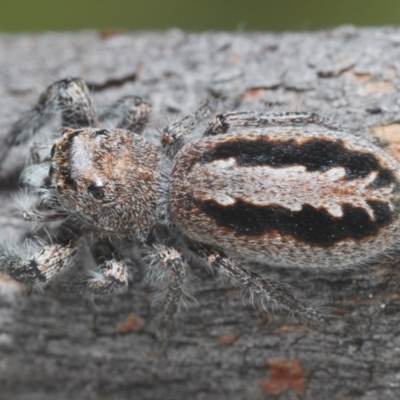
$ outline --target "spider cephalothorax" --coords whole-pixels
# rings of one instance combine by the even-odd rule
[[[55,187],[62,207],[90,226],[103,232],[125,234],[135,234],[141,239],[145,239],[156,222],[157,202],[160,177],[160,168],[161,156],[156,148],[138,135],[122,129],[112,130],[86,128],[77,130],[66,129],[62,134],[62,138],[53,147],[51,157],[50,176]]]
[[[51,243],[36,242],[21,253],[4,247],[0,255],[0,268],[21,282],[43,287],[74,264],[80,236],[86,236],[100,273],[90,275],[76,286],[87,293],[106,294],[127,288],[130,270],[119,253],[116,237],[140,242],[149,262],[150,277],[165,281],[166,292],[163,322],[171,320],[182,299],[189,269],[184,254],[191,253],[211,268],[233,280],[236,285],[258,296],[262,305],[269,303],[288,312],[323,322],[325,317],[269,279],[262,278],[236,260],[252,261],[295,268],[341,268],[361,262],[392,246],[400,240],[399,192],[399,164],[381,149],[308,113],[266,114],[255,112],[232,112],[218,115],[210,122],[212,100],[208,101],[193,114],[185,116],[163,130],[160,147],[154,146],[140,136],[150,111],[149,104],[137,97],[126,97],[116,102],[99,119],[111,116],[120,118],[117,129],[101,129],[83,80],[70,78],[55,83],[41,96],[36,106],[16,123],[5,140],[3,149],[25,141],[41,127],[56,110],[61,110],[64,130],[46,158],[31,157],[30,173],[46,171],[43,179],[29,180],[34,195],[39,194],[33,208],[24,210],[24,218],[38,221],[63,220]],[[201,138],[185,144],[187,135],[205,121],[209,121]]]

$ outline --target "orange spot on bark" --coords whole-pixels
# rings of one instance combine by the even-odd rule
[[[119,29],[104,29],[99,31],[99,35],[102,40],[108,39],[108,38],[116,36],[121,35],[125,32],[124,31]]]
[[[242,60],[242,56],[239,54],[236,54],[232,55],[230,59],[232,64],[237,64]]]
[[[262,326],[263,327],[268,325],[271,320],[271,318],[269,314],[263,311],[261,311],[259,312],[259,316],[260,326]]]
[[[347,81],[351,81],[356,82],[361,84],[364,83],[370,82],[372,79],[372,75],[367,73],[356,73],[355,74],[354,69],[350,69],[341,74],[341,78]]]
[[[362,94],[366,94],[368,95],[386,93],[391,93],[395,92],[395,88],[392,82],[390,81],[379,81],[377,82],[371,82],[366,84],[362,89]]]
[[[219,344],[223,346],[226,346],[234,344],[234,343],[240,339],[240,337],[239,336],[227,335],[223,335],[219,337]]]
[[[400,161],[400,123],[394,123],[392,124],[374,127],[370,129],[370,134],[376,137],[382,141],[389,143],[385,150],[391,155],[399,161]]]
[[[391,296],[390,294],[390,299],[394,301],[400,301],[400,294],[392,294]]]
[[[267,393],[272,394],[279,394],[287,390],[291,390],[300,395],[304,394],[305,391],[306,381],[304,370],[301,363],[297,358],[293,360],[277,360],[272,362],[268,362],[270,380],[263,380],[259,382],[260,387]]]
[[[333,307],[332,312],[336,315],[344,315],[345,313],[344,309],[340,307]]]
[[[361,83],[365,83],[371,81],[372,77],[371,74],[367,74],[355,73],[353,75],[354,80]]]
[[[262,97],[265,95],[266,91],[266,89],[262,88],[258,88],[254,89],[250,89],[245,92],[242,96],[242,100],[248,100],[256,98]]]
[[[127,334],[133,332],[138,332],[142,330],[144,326],[144,322],[142,318],[136,314],[132,313],[133,314],[129,314],[125,321],[121,322],[123,323],[118,324],[116,329],[119,334]]]
[[[283,334],[287,334],[285,333],[291,332],[295,330],[299,330],[300,327],[297,327],[292,324],[293,325],[287,324],[285,324],[273,330],[273,333],[278,335]]]
[[[351,300],[351,302],[355,305],[357,305],[361,303],[361,299],[358,297],[353,297]]]
[[[370,95],[384,93],[390,93],[395,92],[395,88],[392,81],[390,79],[394,79],[397,73],[389,69],[387,75],[389,79],[385,80],[379,81],[373,81],[372,75],[367,73],[355,73],[353,69],[350,69],[342,74],[342,78],[347,81],[351,81],[359,84],[359,95]]]

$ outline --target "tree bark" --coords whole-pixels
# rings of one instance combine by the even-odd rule
[[[273,272],[279,280],[295,288],[298,296],[304,299],[312,298],[329,307],[336,320],[332,325],[309,329],[286,317],[273,317],[243,302],[240,292],[194,265],[194,291],[198,304],[190,303],[165,347],[156,338],[157,317],[152,302],[155,293],[139,278],[135,279],[128,293],[111,298],[85,299],[77,295],[48,290],[43,293],[25,293],[18,284],[3,276],[0,283],[0,399],[219,399],[398,399],[400,395],[400,338],[399,255],[394,252],[360,269],[341,271],[303,271],[291,269],[264,269],[264,273]],[[187,34],[177,30],[161,33],[92,32],[13,36],[0,34],[0,133],[4,136],[12,122],[35,101],[39,93],[53,81],[69,76],[82,76],[90,85],[95,103],[99,108],[126,94],[146,95],[154,105],[148,136],[154,141],[158,129],[184,112],[193,111],[209,90],[221,91],[232,98],[232,104],[241,109],[271,109],[277,111],[314,111],[362,135],[375,135],[388,140],[388,151],[397,156],[396,138],[400,135],[400,104],[398,96],[400,85],[400,30],[395,28],[357,29],[348,25],[333,30],[310,33],[217,33]],[[0,176],[0,220],[2,236],[13,243],[21,242],[29,233],[29,226],[14,213],[12,195],[17,189],[17,178],[27,154],[25,147],[11,150]]]

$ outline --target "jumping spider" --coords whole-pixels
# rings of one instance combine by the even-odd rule
[[[92,254],[99,264],[99,272],[78,283],[86,293],[109,294],[126,288],[129,280],[128,268],[115,245],[114,237],[136,238],[149,258],[150,275],[164,278],[167,286],[164,310],[164,324],[170,321],[182,300],[189,267],[184,255],[191,254],[213,270],[229,278],[239,287],[258,297],[261,302],[314,321],[324,321],[326,317],[295,298],[282,286],[258,275],[242,265],[240,260],[297,268],[341,268],[359,263],[394,245],[400,239],[399,199],[399,164],[381,149],[326,122],[314,114],[304,113],[267,114],[255,112],[231,112],[215,116],[204,131],[201,139],[184,143],[186,136],[212,115],[213,101],[206,102],[195,113],[185,116],[163,130],[160,148],[139,136],[150,114],[150,104],[136,97],[126,97],[116,102],[104,116],[120,116],[116,130],[102,129],[96,116],[84,81],[78,77],[57,81],[43,93],[34,107],[14,124],[3,145],[3,159],[9,147],[28,141],[59,110],[62,116],[63,136],[55,142],[48,157],[28,169],[46,174],[31,190],[37,196],[34,208],[24,210],[24,219],[44,222],[62,220],[51,242],[27,246],[25,253],[5,248],[1,253],[1,270],[20,282],[39,287],[47,284],[73,265],[80,236],[90,237]],[[160,229],[168,230],[168,235],[157,235]],[[175,238],[173,247],[169,243],[168,236]]]

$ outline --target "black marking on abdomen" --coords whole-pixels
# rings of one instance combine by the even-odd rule
[[[368,152],[356,151],[347,149],[342,140],[312,139],[302,143],[298,143],[294,139],[284,140],[261,138],[257,140],[248,140],[244,138],[236,138],[219,144],[202,156],[202,163],[209,163],[221,159],[235,158],[238,165],[246,167],[261,166],[268,166],[278,168],[283,168],[298,165],[303,165],[307,171],[326,171],[335,167],[343,167],[346,172],[345,180],[360,179],[367,177],[371,172],[377,172],[379,176],[369,185],[373,188],[383,187],[397,182],[395,175],[390,169],[382,167],[376,156]]]
[[[368,205],[373,209],[375,220],[371,220],[367,212],[362,207],[353,207],[347,203],[342,206],[343,214],[342,218],[335,218],[324,209],[317,209],[305,203],[301,211],[295,212],[291,211],[281,206],[274,205],[266,207],[254,205],[238,200],[234,205],[223,206],[214,201],[206,201],[197,203],[201,210],[215,221],[217,225],[235,230],[236,236],[259,236],[270,233],[277,232],[282,236],[288,236],[312,246],[329,247],[340,241],[348,239],[355,240],[376,236],[380,228],[390,224],[393,219],[393,215],[388,204],[384,202],[374,201],[367,201]]]

